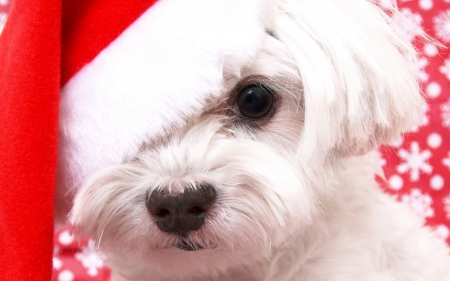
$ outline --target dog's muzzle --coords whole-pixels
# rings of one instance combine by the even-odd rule
[[[170,192],[164,189],[147,193],[146,206],[150,214],[155,220],[158,228],[162,231],[182,237],[187,237],[189,232],[199,230],[204,224],[208,211],[215,202],[217,195],[215,188],[209,184],[199,184],[194,187],[187,188],[182,192],[176,193]]]

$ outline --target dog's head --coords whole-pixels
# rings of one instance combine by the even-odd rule
[[[190,30],[181,42],[173,42],[157,32],[153,34],[163,45],[149,47],[159,68],[148,73],[145,92],[162,92],[174,95],[154,110],[175,116],[172,123],[165,120],[135,120],[143,127],[159,121],[162,129],[153,135],[145,134],[132,144],[137,148],[127,149],[120,164],[102,170],[91,176],[77,194],[71,216],[72,223],[83,233],[89,235],[108,252],[120,253],[146,264],[165,276],[192,276],[206,274],[218,274],[232,267],[242,266],[267,258],[290,237],[300,234],[314,222],[314,217],[320,213],[323,200],[334,192],[333,176],[344,158],[367,153],[379,144],[395,140],[421,118],[422,101],[415,78],[408,66],[408,57],[414,57],[413,50],[386,13],[371,0],[269,0],[234,3],[233,11],[224,9],[222,1],[206,6],[217,9],[211,15],[183,16],[178,20],[194,21],[193,28],[205,23],[200,20],[213,20],[215,13],[229,13],[231,22],[218,24],[207,39],[201,31]],[[192,103],[188,101],[181,106],[176,99],[199,92]],[[177,1],[166,0],[154,8],[167,13],[165,6]],[[63,128],[63,135],[72,136],[69,129]],[[63,160],[61,166],[69,166],[70,160]],[[182,52],[173,45],[180,44]]]

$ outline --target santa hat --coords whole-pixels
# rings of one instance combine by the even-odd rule
[[[86,178],[101,169],[118,164],[135,153],[144,142],[165,134],[167,129],[182,126],[187,119],[200,112],[207,99],[220,92],[219,86],[223,68],[232,71],[249,62],[251,55],[260,44],[264,25],[274,7],[261,0],[162,0],[156,3],[152,0],[64,0],[15,0],[0,40],[0,280],[48,280],[51,276],[51,265],[55,191],[75,192]],[[233,60],[225,59],[233,53]]]

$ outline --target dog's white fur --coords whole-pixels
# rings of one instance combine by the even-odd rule
[[[101,171],[88,180],[76,196],[70,220],[80,232],[91,236],[106,254],[115,280],[240,280],[319,281],[342,280],[389,281],[450,280],[450,260],[448,248],[405,207],[381,192],[373,178],[373,172],[379,165],[370,152],[379,144],[393,141],[421,119],[422,101],[415,78],[408,66],[407,57],[414,57],[414,50],[388,16],[369,0],[280,0],[273,18],[259,48],[252,56],[251,63],[242,66],[239,70],[223,68],[221,62],[216,66],[223,71],[219,93],[209,100],[199,113],[187,120],[183,128],[174,127],[169,133],[154,140],[142,140],[141,149],[121,164]],[[207,182],[216,188],[218,197],[202,228],[189,234],[189,242],[203,246],[203,250],[187,252],[172,246],[180,239],[159,230],[145,207],[146,193],[162,187],[175,192],[190,184]],[[277,98],[273,116],[262,121],[255,122],[242,119],[234,114],[233,96],[238,86],[256,82],[273,89]],[[201,67],[192,69],[203,75]]]

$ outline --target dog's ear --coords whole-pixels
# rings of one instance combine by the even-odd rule
[[[377,145],[394,141],[400,137],[401,133],[409,130],[421,120],[423,101],[414,73],[409,66],[415,59],[415,50],[411,44],[404,36],[392,18],[372,1],[366,0],[285,0],[280,3],[278,14],[272,31],[277,38],[286,44],[298,64],[303,86],[305,121],[300,151],[303,156],[317,157],[319,152],[330,155],[331,151],[347,156],[366,153]],[[387,13],[396,14],[396,9]]]

